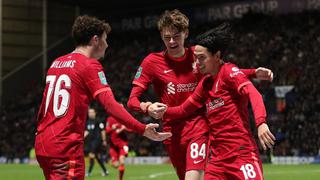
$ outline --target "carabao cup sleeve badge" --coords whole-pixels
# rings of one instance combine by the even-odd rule
[[[106,85],[108,84],[104,73],[105,72],[102,71],[98,72],[98,74],[101,84]]]
[[[142,71],[142,67],[140,66],[137,71],[135,75],[135,79],[138,79],[141,75]]]

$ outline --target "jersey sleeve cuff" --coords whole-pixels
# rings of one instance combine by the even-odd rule
[[[146,125],[141,123],[140,122],[137,128],[138,132],[137,133],[141,135],[143,135],[145,131]]]
[[[203,104],[198,102],[191,97],[189,97],[188,100],[193,104],[199,108],[203,106]]]
[[[261,124],[266,123],[266,118],[258,118],[256,121],[256,127],[258,128]]]

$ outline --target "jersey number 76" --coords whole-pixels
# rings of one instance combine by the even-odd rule
[[[70,101],[70,93],[66,90],[71,88],[71,81],[68,75],[64,74],[63,74],[59,76],[53,75],[48,75],[46,78],[46,83],[50,83],[49,84],[48,90],[46,96],[45,113],[43,114],[46,114],[51,100],[52,92],[53,94],[53,112],[56,117],[61,117],[65,115],[68,109]],[[64,90],[61,86],[64,82],[64,86],[65,88]]]

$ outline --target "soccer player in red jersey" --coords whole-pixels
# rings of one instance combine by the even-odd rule
[[[85,123],[89,103],[94,99],[98,100],[108,114],[113,115],[120,122],[136,132],[151,139],[161,141],[171,136],[171,133],[159,133],[154,130],[159,124],[152,124],[144,125],[135,119],[121,106],[115,100],[113,94],[106,80],[102,66],[97,59],[104,57],[105,51],[108,45],[106,41],[107,35],[111,29],[107,23],[96,18],[85,15],[77,17],[72,28],[72,33],[76,47],[73,52],[60,57],[55,60],[49,68],[46,77],[46,86],[44,90],[42,102],[38,114],[37,127],[37,131],[35,139],[35,149],[37,159],[42,169],[46,179],[84,179],[85,169],[83,152]]]
[[[109,136],[109,143],[110,147],[109,152],[110,158],[111,156],[112,165],[114,168],[118,168],[119,172],[119,180],[122,180],[123,178],[124,173],[125,169],[125,158],[127,157],[128,153],[129,150],[127,137],[125,131],[129,130],[123,125],[118,122],[114,117],[110,116],[106,119],[107,126],[106,127],[106,132]]]
[[[166,107],[163,103],[169,106],[178,106],[191,96],[196,87],[203,76],[202,74],[197,72],[193,66],[195,61],[193,52],[195,48],[185,48],[184,45],[185,40],[188,36],[188,31],[189,21],[187,17],[177,9],[170,11],[165,11],[158,22],[158,27],[160,31],[161,37],[166,47],[165,51],[149,54],[143,61],[137,72],[133,81],[133,88],[128,103],[128,107],[136,111],[147,113],[151,116],[157,119],[161,117],[165,111]],[[195,180],[199,180],[203,178],[206,161],[207,152],[208,134],[209,129],[204,114],[204,109],[200,109],[193,114],[183,118],[178,118],[174,116],[167,116],[162,119],[163,125],[163,130],[167,132],[172,132],[173,136],[164,142],[167,151],[171,161],[176,170],[179,179]],[[153,84],[153,86],[160,98],[160,103],[140,102],[139,98],[147,89],[149,84]],[[267,69],[261,68],[256,71],[256,69],[246,70],[246,74],[254,76],[257,71],[257,76],[263,79],[272,79],[272,72]]]
[[[258,130],[258,136],[263,149],[271,148],[274,144],[275,138],[270,131],[266,122],[266,112],[262,97],[247,77],[236,65],[223,62],[223,55],[231,39],[229,24],[223,24],[218,27],[200,35],[197,39],[194,53],[200,70],[203,74],[207,74],[200,82],[193,94],[182,105],[175,107],[169,107],[163,116],[176,116],[181,118],[193,114],[198,109],[205,105],[206,109],[206,113],[210,130],[210,155],[206,169],[204,179],[228,179],[233,180],[242,179],[263,179],[262,168],[262,164],[259,155],[258,148],[252,135],[250,128],[248,113],[248,101],[250,101],[254,114],[256,126]]]

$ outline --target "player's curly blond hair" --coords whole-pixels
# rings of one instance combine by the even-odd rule
[[[87,15],[81,15],[83,16],[79,16],[76,18],[72,27],[72,36],[74,40],[76,46],[83,45],[88,45],[91,39],[94,35],[101,37],[104,32],[106,32],[106,34],[110,34],[111,29],[110,25],[106,22],[102,20],[97,19],[96,17],[92,17]]]
[[[188,17],[177,9],[173,9],[175,10],[167,10],[161,15],[159,20],[158,23],[158,28],[160,32],[165,28],[174,28],[178,30],[178,32],[184,32],[188,30],[189,26],[189,21]]]

